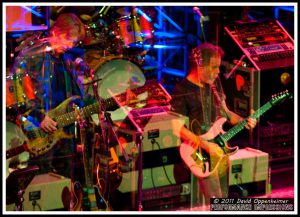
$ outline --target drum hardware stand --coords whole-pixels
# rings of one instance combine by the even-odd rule
[[[137,136],[136,143],[138,147],[139,154],[138,159],[138,197],[137,199],[138,211],[143,211],[142,198],[142,192],[143,176],[142,153],[142,143],[143,137],[140,132],[139,134],[138,132]]]
[[[94,79],[94,77],[93,70],[89,69],[89,73],[85,72],[87,77],[89,77],[93,80],[91,82],[94,95],[96,98],[98,102],[99,108],[98,119],[99,117],[99,123],[101,130],[103,139],[103,143],[105,148],[105,152],[109,154],[109,149],[110,139],[108,134],[109,130],[110,129],[113,134],[114,139],[119,143],[119,141],[115,131],[113,128],[113,124],[110,115],[106,110],[105,105],[103,105],[102,100],[99,94],[98,93],[98,82],[103,79]],[[106,174],[108,175],[104,178],[108,179],[106,181],[107,185],[105,186],[108,190],[104,191],[106,192],[105,198],[107,198],[107,202],[109,203],[109,197],[108,199],[109,192],[109,180],[110,168],[108,164]],[[101,120],[104,120],[104,123],[101,122]],[[119,147],[124,147],[119,144]],[[101,113],[103,112],[103,118],[101,114]],[[128,157],[126,154],[125,157],[127,156],[128,159]],[[105,124],[105,126],[102,125]],[[125,152],[124,150],[123,153]]]

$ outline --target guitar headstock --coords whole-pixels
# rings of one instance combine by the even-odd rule
[[[281,103],[285,100],[289,98],[290,100],[293,97],[291,93],[290,94],[288,90],[286,90],[284,91],[274,95],[272,95],[272,100],[271,98],[270,102],[272,105],[276,105]]]

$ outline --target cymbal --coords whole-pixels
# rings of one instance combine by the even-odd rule
[[[87,22],[88,23],[92,22],[92,17],[90,15],[86,14],[81,14],[80,17],[83,22]]]
[[[116,12],[121,15],[124,16],[129,16],[131,12],[129,8],[127,7],[123,7],[118,9],[117,8]]]

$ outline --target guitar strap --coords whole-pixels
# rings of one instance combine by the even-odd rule
[[[213,84],[210,85],[212,90],[214,94],[216,105],[217,118],[218,117],[222,116],[221,115],[220,108],[221,103],[221,99],[218,93],[215,85]]]
[[[82,98],[83,94],[83,89],[81,84],[76,73],[76,72],[75,68],[71,66],[71,60],[66,53],[63,57],[62,62],[64,63],[62,63],[64,67],[64,76],[66,84],[66,90],[67,98],[71,97],[73,95],[80,95]],[[72,86],[76,88],[78,91],[75,92],[77,93],[73,93]],[[73,83],[73,85],[70,84]],[[69,73],[69,77],[68,75]]]
[[[44,63],[42,67],[42,75],[44,83],[44,89],[45,97],[42,97],[42,104],[46,105],[45,106],[45,109],[46,113],[50,110],[51,106],[50,104],[51,92],[51,85],[50,78],[51,70],[51,66],[50,61],[51,63],[51,58],[49,54],[47,53],[46,52]]]

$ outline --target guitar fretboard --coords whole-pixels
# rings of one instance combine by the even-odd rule
[[[71,112],[58,116],[55,118],[58,123],[58,127],[61,128],[72,124],[77,121],[76,115],[75,111]],[[88,117],[98,112],[99,110],[99,106],[98,102],[93,104],[92,104],[79,109],[79,111],[84,117]],[[113,98],[110,98],[102,102],[103,103],[107,106],[108,109],[116,105],[116,104]]]
[[[65,114],[64,114],[57,117],[56,118],[57,123],[60,128],[67,126],[77,121],[77,119],[75,113],[76,112],[70,112]],[[95,103],[90,105],[89,105],[83,108],[79,109],[81,114],[85,117],[87,117],[98,112],[99,109],[98,104],[99,103]]]
[[[244,120],[235,126],[225,133],[226,134],[221,135],[221,138],[226,142],[230,140],[232,138],[238,133],[242,130],[244,129],[244,127],[247,123],[247,118],[244,119]],[[269,102],[268,102],[251,115],[249,117],[257,119],[259,117],[267,111],[272,107],[272,104]]]

